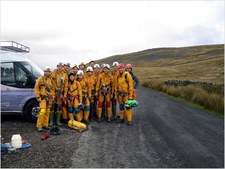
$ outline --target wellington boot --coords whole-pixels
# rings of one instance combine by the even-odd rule
[[[127,125],[131,126],[129,125],[132,125],[132,123],[133,122],[129,121],[128,120]]]
[[[43,130],[42,126],[41,128],[40,126],[38,129],[39,132],[42,132]]]
[[[61,116],[61,112],[57,112],[56,117],[56,123],[58,126],[62,126],[62,124],[60,122]]]
[[[49,130],[51,128],[47,126],[43,126],[43,129],[45,129]]]
[[[108,118],[107,122],[110,123],[111,122],[111,118]]]
[[[52,127],[53,125],[53,116],[54,118],[53,114],[54,116],[53,112],[50,112],[50,118],[49,127]]]
[[[98,122],[101,122],[101,118],[98,118]]]

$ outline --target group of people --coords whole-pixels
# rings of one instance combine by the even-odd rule
[[[132,125],[132,107],[124,107],[127,100],[136,100],[136,89],[139,84],[139,80],[132,71],[132,65],[127,63],[126,67],[123,63],[114,62],[111,69],[109,64],[95,64],[95,61],[91,61],[87,69],[83,62],[79,65],[75,65],[71,68],[69,63],[65,64],[61,63],[61,62],[57,64],[57,68],[54,70],[47,66],[44,69],[44,75],[37,80],[34,89],[37,100],[39,103],[40,110],[37,121],[36,127],[41,131],[46,128],[47,129],[55,124],[61,126],[61,121],[67,122],[69,120],[74,120],[88,124],[96,119],[100,123],[104,117],[109,122],[116,120],[120,123],[123,123],[127,118],[127,124]],[[119,118],[117,119],[116,107],[119,102]]]

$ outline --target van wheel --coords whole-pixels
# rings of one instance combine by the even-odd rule
[[[39,115],[39,110],[40,110],[38,102],[33,100],[34,101],[32,101],[29,103],[28,104],[26,107],[25,112],[26,119],[30,122],[35,122],[37,121],[38,113]]]

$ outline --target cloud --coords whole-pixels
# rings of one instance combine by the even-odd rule
[[[71,62],[71,64],[79,63],[82,61],[87,62],[109,56],[160,47],[173,47],[219,43],[224,43],[224,1],[126,1],[52,1],[1,1],[1,40],[14,40],[31,48],[30,56],[33,61],[41,65],[49,64],[55,66],[59,61],[66,62]]]

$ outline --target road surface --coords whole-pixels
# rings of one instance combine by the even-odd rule
[[[133,109],[133,125],[129,126],[125,124],[117,124],[97,123],[91,124],[88,132],[83,133],[79,140],[77,148],[72,155],[73,167],[124,167],[128,168],[133,167],[137,167],[142,168],[149,167],[153,168],[158,167],[162,168],[167,167],[224,167],[224,134],[223,119],[220,119],[188,105],[175,100],[170,97],[145,88],[138,88],[138,95],[139,107]]]

